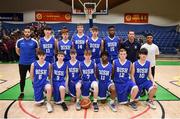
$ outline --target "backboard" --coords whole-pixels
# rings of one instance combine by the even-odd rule
[[[94,9],[94,10],[93,14],[98,15],[104,15],[108,14],[108,0],[72,0],[72,14],[79,15],[83,15],[87,14],[85,12],[86,7],[88,9]]]

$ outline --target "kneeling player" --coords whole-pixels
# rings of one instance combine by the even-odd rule
[[[127,103],[131,106],[133,110],[137,110],[137,107],[134,101],[135,101],[136,96],[138,92],[138,88],[135,84],[130,78],[130,73],[132,65],[132,63],[128,60],[126,59],[127,55],[127,53],[125,49],[120,49],[119,54],[119,58],[113,61],[113,73],[114,81],[116,89],[117,96],[118,100],[119,103],[120,101],[120,104],[125,104]],[[128,103],[128,95],[131,95],[130,102]]]
[[[138,97],[139,95],[140,97],[140,91],[141,93],[142,89],[146,89],[149,95],[149,97],[147,101],[147,103],[152,109],[156,109],[156,107],[154,103],[153,102],[153,97],[155,94],[157,90],[157,86],[154,81],[151,71],[151,67],[150,62],[146,60],[148,52],[147,49],[143,48],[139,51],[139,55],[140,59],[133,63],[132,73],[132,77],[135,81],[139,89]]]
[[[53,110],[52,106],[50,102],[52,93],[52,88],[49,81],[47,80],[48,78],[51,79],[50,76],[50,74],[51,70],[50,72],[51,67],[50,63],[45,61],[45,53],[41,50],[39,51],[38,52],[38,56],[39,60],[34,62],[34,63],[31,64],[30,76],[33,82],[34,94],[35,101],[37,105],[42,105],[44,102],[44,97],[43,93],[45,90],[46,94],[47,101],[46,105],[48,113],[52,112]]]
[[[60,51],[62,52],[58,52],[57,57],[58,61],[53,64],[52,69],[53,67],[52,76],[53,91],[53,95],[55,103],[56,104],[60,104],[65,112],[66,111],[68,110],[68,109],[65,102],[64,103],[65,93],[65,83],[67,66],[63,60],[64,60],[64,52]]]
[[[98,112],[99,110],[98,103],[97,105],[98,89],[98,84],[96,80],[95,73],[95,67],[96,67],[94,62],[91,59],[91,57],[92,55],[90,50],[85,50],[84,55],[85,59],[84,61],[80,63],[80,67],[82,80],[82,96],[85,97],[89,98],[90,92],[91,87],[93,90],[94,101],[93,102],[94,112]]]
[[[76,110],[80,110],[81,108],[80,104],[79,100],[80,102],[81,88],[80,71],[79,69],[80,63],[76,58],[77,54],[75,49],[71,49],[70,54],[71,60],[67,62],[68,72],[68,86],[70,95],[75,98],[76,96]]]
[[[109,106],[112,110],[112,111],[116,112],[117,111],[115,107],[115,95],[116,97],[115,87],[112,81],[111,82],[112,66],[108,61],[108,53],[106,52],[102,52],[101,57],[101,64],[100,62],[97,66],[96,72],[99,83],[98,82],[99,91],[99,95],[98,95],[101,100],[104,101],[106,100],[107,96],[107,91],[111,92],[110,93],[110,97],[111,97],[109,104]]]

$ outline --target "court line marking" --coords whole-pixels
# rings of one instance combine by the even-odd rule
[[[87,109],[84,109],[84,119],[88,118],[87,117]]]
[[[162,112],[162,114],[161,119],[165,119],[165,111],[163,105],[158,101],[156,102],[160,105]]]
[[[145,110],[138,114],[134,116],[130,117],[130,119],[134,119],[144,114],[148,111],[149,111],[150,107],[149,105]]]
[[[16,101],[15,99],[14,101],[10,103],[10,104],[6,109],[4,115],[4,119],[8,119],[8,113],[11,107]]]
[[[27,111],[26,110],[23,106],[21,102],[22,102],[22,100],[18,100],[18,103],[21,110],[26,114],[35,119],[40,119],[40,117],[38,117],[32,114]]]
[[[0,81],[0,84],[2,84],[6,82],[8,81],[6,80],[0,79],[1,83]]]
[[[179,85],[175,83],[180,81],[178,80],[173,80],[175,81],[170,81],[170,83],[178,87],[180,87],[180,85]]]

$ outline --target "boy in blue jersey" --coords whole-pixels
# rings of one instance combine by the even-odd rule
[[[154,100],[153,97],[155,94],[157,90],[157,86],[154,81],[151,71],[151,66],[150,62],[146,60],[148,52],[146,48],[142,48],[141,50],[140,48],[139,55],[140,59],[133,63],[132,73],[132,77],[134,81],[135,80],[137,87],[138,85],[139,91],[139,92],[137,96],[140,96],[140,91],[141,93],[142,89],[146,89],[149,95],[148,96],[147,103],[152,109],[156,109],[156,106],[153,101]]]
[[[75,49],[71,49],[70,54],[71,58],[72,59],[67,62],[68,72],[68,86],[70,95],[74,98],[76,97],[76,110],[80,110],[81,108],[80,104],[81,88],[81,84],[80,71],[79,66],[80,68],[80,63],[76,58],[77,54]]]
[[[106,51],[101,53],[101,63],[98,64],[96,69],[96,73],[98,80],[99,93],[98,95],[102,103],[104,103],[106,101],[107,95],[108,90],[110,93],[110,98],[111,98],[109,103],[108,104],[112,111],[116,112],[117,111],[115,107],[115,99],[116,95],[115,88],[114,84],[111,79],[112,70],[112,66],[108,61],[108,54]]]
[[[67,28],[66,29],[62,29],[61,32],[62,36],[62,40],[59,41],[57,47],[58,45],[58,50],[61,51],[63,51],[65,55],[64,60],[66,62],[70,60],[70,50],[72,47],[72,41],[68,39],[69,37],[69,33],[67,32],[69,32]]]
[[[89,49],[91,50],[92,54],[92,58],[91,58],[96,64],[100,63],[100,55],[101,53],[104,49],[103,44],[104,46],[104,41],[100,38],[98,36],[99,30],[98,32],[98,27],[94,26],[92,28],[92,37],[89,38],[87,42],[88,48]]]
[[[74,35],[72,39],[73,43],[74,50],[75,48],[77,52],[77,60],[79,61],[83,61],[84,59],[84,52],[87,46],[86,47],[86,43],[88,38],[84,33],[84,28],[82,24],[78,24],[77,27],[77,34]]]
[[[98,84],[96,80],[95,73],[95,69],[96,65],[91,59],[92,54],[90,50],[85,50],[84,55],[85,59],[84,61],[80,63],[80,67],[82,82],[82,89],[81,87],[82,91],[81,89],[82,93],[82,96],[85,98],[89,98],[90,92],[91,87],[93,91],[94,100],[93,101],[94,112],[98,112],[99,111],[98,102],[97,104],[98,92]]]
[[[120,49],[119,54],[119,58],[113,61],[113,73],[114,81],[116,89],[116,90],[118,101],[121,104],[129,104],[129,107],[130,105],[132,109],[136,111],[137,109],[137,107],[135,103],[136,100],[135,99],[138,92],[138,88],[135,83],[134,80],[131,80],[130,75],[131,70],[132,66],[132,63],[128,60],[126,59],[127,55],[127,53],[125,49]],[[128,103],[128,98],[129,94],[131,96],[130,100]]]
[[[108,57],[110,62],[114,62],[112,61],[118,58],[118,52],[120,48],[120,39],[116,36],[115,35],[115,27],[113,26],[109,26],[108,29],[109,36],[108,34],[107,38],[106,36],[104,41],[105,43],[105,50],[108,52],[109,56],[110,57]]]
[[[18,41],[17,39],[16,46],[16,52],[19,56],[19,66],[20,82],[20,90],[21,92],[19,96],[19,99],[22,99],[24,96],[24,92],[25,82],[27,71],[30,71],[30,67],[33,62],[36,61],[36,54],[38,50],[39,46],[37,41],[29,36],[31,35],[31,31],[30,27],[25,27],[23,31],[24,37],[19,39]]]
[[[43,50],[46,54],[46,58],[45,60],[51,63],[54,63],[55,62],[55,58],[54,55],[55,57],[56,47],[57,42],[56,40],[52,35],[52,29],[49,27],[47,25],[44,29],[44,32],[45,36],[41,38],[40,38],[39,42],[40,46],[40,49]]]
[[[47,79],[51,79],[51,64],[49,62],[45,61],[45,53],[41,50],[39,51],[38,52],[38,58],[39,60],[34,62],[34,63],[31,64],[30,76],[32,80],[33,83],[34,95],[35,100],[36,104],[40,106],[41,105],[44,103],[44,97],[43,93],[45,90],[46,94],[47,101],[46,105],[48,113],[52,112],[53,110],[51,103],[50,104],[52,93],[52,86],[50,85],[50,81]]]
[[[53,91],[53,95],[55,103],[56,104],[60,104],[65,112],[66,110],[67,112],[68,108],[64,100],[65,98],[65,89],[66,85],[67,73],[67,66],[65,62],[63,61],[64,59],[64,52],[60,51],[62,52],[58,52],[57,57],[58,61],[53,64],[52,67],[52,77]]]

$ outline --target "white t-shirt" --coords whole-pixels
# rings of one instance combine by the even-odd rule
[[[156,62],[155,64],[156,61],[155,56],[158,55],[159,55],[159,49],[157,45],[153,44],[150,45],[146,43],[140,47],[142,48],[146,48],[148,51],[147,60],[149,60],[151,64],[152,67],[155,66]]]

